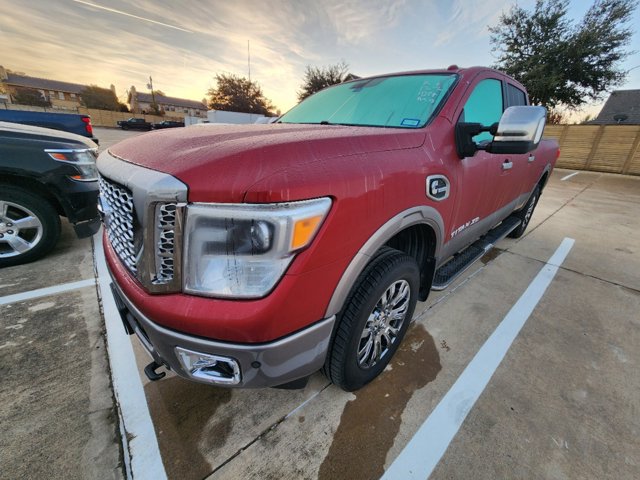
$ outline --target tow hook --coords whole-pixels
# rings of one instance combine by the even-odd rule
[[[158,364],[155,360],[147,365],[144,369],[146,375],[150,381],[156,381],[161,379],[166,376],[166,372],[157,373],[156,370],[164,365]]]

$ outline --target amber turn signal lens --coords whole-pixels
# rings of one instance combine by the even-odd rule
[[[315,216],[310,218],[299,220],[295,223],[291,244],[291,249],[294,250],[304,247],[310,242],[324,216]]]
[[[56,153],[54,153],[52,152],[48,154],[56,160],[67,161],[71,160],[63,153],[54,152]]]

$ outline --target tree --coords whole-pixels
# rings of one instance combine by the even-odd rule
[[[120,104],[113,90],[107,88],[103,88],[96,85],[89,85],[80,92],[80,103],[87,108],[115,111],[120,111]]]
[[[14,103],[18,104],[35,106],[44,107],[51,107],[51,103],[49,99],[45,97],[37,90],[29,88],[20,87],[16,87],[13,91],[12,98]]]
[[[564,113],[556,109],[552,109],[548,111],[546,120],[547,124],[554,125],[558,125],[562,124],[567,123],[567,119]]]
[[[497,53],[498,61],[495,67],[504,71],[525,85],[533,103],[553,108],[562,106],[571,109],[576,109],[588,101],[600,99],[604,93],[623,83],[627,73],[621,68],[621,61],[630,54],[625,48],[631,40],[632,30],[627,26],[638,0],[596,0],[578,24],[567,18],[568,0],[537,0],[532,13],[516,5],[507,13],[502,14],[497,25],[489,28],[491,35],[492,51]]]
[[[246,78],[231,74],[217,74],[215,78],[217,83],[217,87],[208,89],[209,103],[209,107],[214,110],[231,111],[246,113],[253,113],[271,116],[274,107],[269,99],[265,98],[261,88],[257,83]]]
[[[329,86],[341,83],[347,79],[349,66],[343,61],[334,65],[330,65],[321,67],[315,67],[307,65],[300,89],[297,93],[299,102],[303,100],[309,96]]]

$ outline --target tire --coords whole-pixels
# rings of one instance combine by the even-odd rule
[[[420,274],[416,261],[404,253],[385,246],[363,271],[349,296],[341,314],[323,371],[330,380],[345,391],[351,391],[361,388],[379,375],[387,365],[401,342],[407,330],[414,312],[419,290]],[[394,318],[390,315],[394,310],[398,315]]]
[[[0,267],[4,267],[22,264],[34,261],[50,252],[56,244],[60,235],[61,226],[59,215],[49,202],[27,190],[12,186],[0,185]]]
[[[524,207],[512,215],[521,220],[520,225],[509,234],[508,237],[513,238],[520,238],[524,233],[530,221],[540,196],[540,186],[537,184]]]

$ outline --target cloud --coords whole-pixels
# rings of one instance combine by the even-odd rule
[[[435,39],[435,45],[440,47],[448,45],[456,38],[468,38],[477,39],[488,36],[488,25],[494,25],[505,7],[505,2],[502,0],[452,0],[449,5],[449,14],[442,18],[440,30]]]
[[[503,0],[336,0],[316,1],[281,0],[277,2],[206,0],[179,2],[172,0],[139,0],[134,3],[126,0],[22,0],[11,4],[10,14],[0,16],[0,43],[3,47],[1,62],[5,67],[34,75],[81,83],[90,83],[106,86],[113,83],[122,97],[131,85],[143,90],[150,74],[155,86],[172,96],[201,100],[213,84],[216,73],[248,74],[247,39],[251,46],[251,77],[260,83],[266,96],[284,111],[296,103],[296,93],[307,65],[326,65],[345,60],[356,74],[362,75],[445,66],[451,63],[478,64],[491,62],[486,25],[494,24],[505,5]],[[97,9],[87,3],[108,7]]]
[[[112,13],[122,15],[139,20],[170,28],[184,32],[191,33],[189,30],[173,25],[161,22],[148,18],[135,15],[119,10],[80,0],[71,0],[77,3],[81,4],[97,9],[106,11]]]
[[[401,16],[405,11],[408,3],[404,0],[398,0],[391,2],[380,0],[349,0],[351,1],[323,2],[328,19],[334,27],[336,35],[345,43],[358,44],[378,37],[386,30],[393,29],[397,24]]]
[[[86,4],[102,5],[103,0],[85,2],[71,1],[50,2],[27,0],[12,5],[12,14],[0,17],[0,40],[5,46],[2,59],[4,66],[34,75],[81,83],[92,83],[104,86],[114,83],[121,98],[132,84],[143,90],[149,75],[153,76],[155,86],[170,95],[200,100],[214,83],[214,74],[224,72],[247,75],[247,39],[251,45],[251,77],[260,83],[266,96],[284,111],[296,103],[296,96],[306,65],[325,65],[345,59],[356,65],[360,74],[370,70],[362,60],[384,51],[386,59],[398,57],[393,42],[383,41],[403,28],[402,21],[433,3],[373,0],[318,2],[283,1],[276,3],[237,0],[233,2],[208,0],[181,3],[165,0],[140,0],[134,4],[120,0],[109,1],[109,12]],[[382,62],[374,72],[389,71]]]

